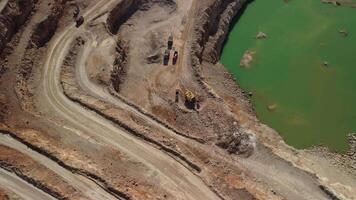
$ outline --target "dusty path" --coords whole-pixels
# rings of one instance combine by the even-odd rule
[[[17,141],[6,135],[0,135],[0,144],[17,150],[21,152],[30,157],[39,163],[45,166],[57,174],[75,188],[83,193],[87,197],[94,200],[99,199],[105,199],[109,200],[114,199],[118,199],[111,195],[95,183],[92,181],[80,175],[76,175],[60,166],[55,162],[43,155],[33,151],[25,146],[25,145]]]
[[[4,9],[8,2],[8,0],[1,0],[0,3],[0,13],[1,13],[3,9]]]
[[[20,197],[24,200],[52,200],[56,199],[29,184],[16,176],[2,169],[0,169],[0,187],[4,188],[14,193]]]
[[[117,148],[139,162],[148,166],[151,170],[150,176],[158,178],[162,186],[176,196],[177,199],[218,199],[218,197],[196,176],[183,166],[167,155],[147,144],[133,137],[108,121],[72,102],[64,96],[59,83],[59,76],[62,62],[72,41],[83,28],[76,29],[73,24],[57,36],[49,48],[46,61],[44,66],[43,85],[43,93],[44,103],[49,106],[50,112],[55,111],[56,115],[65,120],[66,126],[70,125],[73,128],[97,138],[109,145],[113,146]],[[87,12],[84,14],[87,19],[95,17],[101,11],[108,9],[111,4],[118,1],[110,0],[112,1],[101,0]]]

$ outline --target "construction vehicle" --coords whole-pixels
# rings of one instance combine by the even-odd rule
[[[168,49],[171,50],[173,46],[173,37],[171,34],[168,39]]]
[[[76,4],[75,5],[75,9],[73,14],[73,18],[75,19],[79,16],[80,12],[79,6]]]
[[[187,108],[191,109],[195,109],[196,99],[197,101],[196,97],[196,94],[193,92],[189,90],[186,90],[185,95],[185,104]]]
[[[177,62],[178,58],[178,51],[175,51],[173,57],[173,64],[174,66]]]
[[[84,17],[82,16],[78,16],[76,19],[76,26],[77,28],[81,26],[84,22]]]
[[[168,49],[166,49],[164,53],[164,57],[163,62],[164,65],[168,65],[170,57],[170,50]]]
[[[175,93],[175,102],[178,103],[179,101],[179,90],[177,89]]]

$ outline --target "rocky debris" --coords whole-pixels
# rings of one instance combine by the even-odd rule
[[[117,56],[113,64],[114,65],[113,70],[111,73],[111,82],[114,89],[118,92],[120,91],[120,86],[123,82],[126,74],[127,62],[127,55],[129,50],[129,46],[128,45],[124,40],[118,39],[116,50]]]
[[[155,5],[157,5],[161,7],[163,7],[170,13],[174,12],[177,8],[177,6],[174,0],[122,0],[124,1],[120,1],[110,13],[107,22],[108,27],[111,33],[116,34],[118,31],[121,25],[123,25],[137,10],[146,11],[148,10]]]
[[[166,8],[166,10],[170,13],[174,12],[177,8],[177,5],[174,0],[141,0],[142,2],[142,4],[140,6],[140,10],[146,11],[148,10],[155,5]]]
[[[38,0],[9,0],[8,4],[6,6],[0,15],[0,53],[1,53],[5,46],[11,39],[12,37],[23,23],[27,20],[31,13],[34,8],[35,4]]]
[[[322,0],[321,2],[328,4],[331,4],[335,6],[340,6],[341,4],[339,0]]]
[[[323,66],[328,67],[329,66],[329,62],[325,61],[323,62]]]
[[[267,34],[263,32],[259,32],[256,37],[256,39],[265,39],[269,36]]]
[[[244,54],[240,62],[240,67],[245,68],[250,68],[251,64],[251,63],[254,59],[255,52],[253,51],[247,50]]]
[[[356,8],[356,2],[351,0],[321,0],[322,3],[329,4],[336,6],[348,6],[354,8]]]
[[[278,107],[277,104],[271,104],[267,106],[267,109],[270,111],[275,111],[277,108]]]
[[[33,93],[33,89],[29,83],[30,83],[34,66],[39,63],[40,60],[38,59],[40,51],[37,51],[29,46],[33,46],[29,43],[29,44],[26,49],[23,59],[21,60],[20,67],[19,67],[16,79],[16,85],[15,89],[17,96],[20,101],[22,108],[29,111],[34,109],[33,100],[32,102]]]
[[[256,140],[255,135],[246,131],[241,128],[239,129],[238,129],[232,133],[227,135],[225,135],[218,141],[217,145],[224,149],[226,149],[229,153],[233,154],[242,155],[248,157],[252,155],[256,147]]]
[[[339,32],[342,36],[347,37],[348,37],[349,33],[345,30],[339,30]]]
[[[203,59],[208,62],[215,64],[219,61],[222,48],[228,33],[229,33],[230,23],[243,6],[246,0],[228,0],[226,1],[221,1],[219,7],[214,6],[214,7],[211,11],[215,12],[209,15],[214,18],[210,22],[210,29],[207,33],[209,34],[208,39],[204,47]],[[218,5],[220,1],[216,1]]]
[[[356,133],[350,133],[348,137],[348,141],[350,146],[349,152],[348,150],[347,154],[350,158],[353,162],[354,160],[354,165],[353,165],[356,171]]]
[[[37,25],[31,38],[32,42],[38,47],[43,47],[52,37],[56,31],[58,26],[58,23],[62,16],[64,10],[65,4],[67,0],[57,0],[51,9],[51,14],[44,20]]]

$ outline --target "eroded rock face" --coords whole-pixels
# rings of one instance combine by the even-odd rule
[[[10,0],[0,15],[0,53],[1,53],[5,46],[11,39],[18,29],[26,20],[31,13],[37,0]]]
[[[8,108],[7,101],[4,95],[2,94],[0,94],[0,122],[1,124],[4,120],[8,112]]]
[[[67,0],[60,0],[56,2],[56,3],[52,8],[51,13],[47,18],[38,24],[31,38],[32,42],[38,47],[41,47],[45,45],[52,37],[57,29],[58,23],[63,13],[64,7],[65,4]]]
[[[117,33],[118,30],[121,25],[138,9],[140,4],[143,1],[141,0],[122,0],[124,1],[120,1],[110,13],[108,18],[107,21],[108,27],[111,33]]]
[[[223,45],[229,31],[230,24],[233,19],[236,15],[241,9],[243,5],[245,5],[246,0],[231,0],[227,1],[223,1],[222,4],[222,8],[226,8],[220,11],[221,15],[220,15],[216,18],[212,28],[211,29],[213,30],[210,34],[208,41],[205,46],[204,51],[203,59],[214,64],[215,64],[220,60],[220,56]]]
[[[211,3],[207,8],[198,13],[198,18],[200,26],[196,26],[195,31],[196,39],[193,46],[193,50],[196,55],[200,60],[205,59],[210,62],[216,63],[219,59],[220,51],[227,34],[228,34],[230,23],[242,6],[247,0],[216,0]],[[207,56],[203,56],[204,53]]]

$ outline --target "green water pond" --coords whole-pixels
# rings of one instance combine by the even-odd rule
[[[348,149],[347,135],[356,131],[356,8],[324,4],[319,0],[291,0],[287,1],[279,0],[256,0],[249,4],[241,16],[232,27],[222,53],[221,62],[236,76],[237,82],[245,91],[252,92],[252,99],[256,113],[261,121],[276,130],[284,139],[290,145],[300,149],[318,145],[328,146],[333,151],[344,152]],[[246,51],[254,52],[250,67],[241,67],[240,62]],[[259,31],[267,34],[267,39],[255,39]]]

